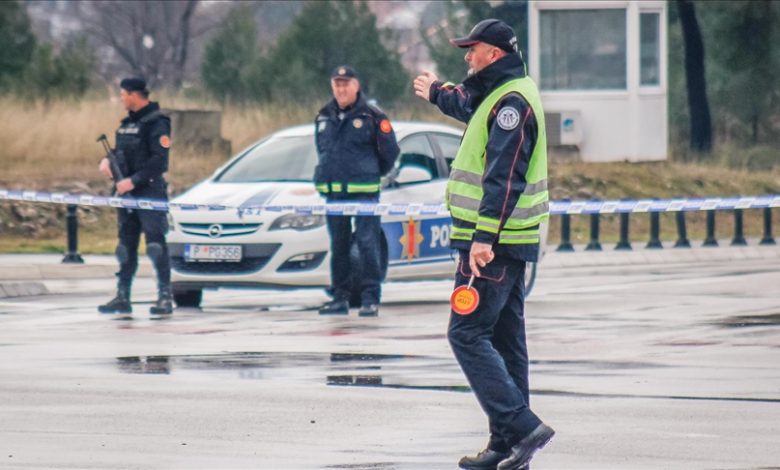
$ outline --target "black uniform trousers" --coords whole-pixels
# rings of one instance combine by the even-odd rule
[[[501,452],[506,451],[541,424],[541,420],[529,409],[529,363],[525,332],[524,307],[524,292],[525,262],[497,257],[485,267],[480,269],[482,276],[476,278],[473,285],[479,293],[480,302],[476,310],[469,315],[461,315],[451,312],[448,334],[448,338],[454,354],[479,402],[489,419],[490,439],[489,448]],[[468,261],[470,252],[460,249],[460,259],[455,283],[456,287],[468,284],[472,273]]]
[[[330,237],[331,261],[331,281],[334,300],[348,300],[350,297],[353,275],[360,275],[361,303],[365,305],[373,304],[378,306],[381,295],[381,222],[379,216],[327,216],[327,225]],[[353,236],[360,253],[360,266],[353,266],[350,253]],[[359,201],[333,199],[329,198],[328,202],[357,202]],[[368,200],[362,198],[360,202],[378,202],[378,198]],[[352,220],[355,219],[355,229],[353,234]]]
[[[118,283],[120,288],[129,289],[138,266],[138,250],[141,232],[144,234],[147,247],[147,251],[151,244],[155,243],[161,245],[161,252],[157,259],[153,259],[154,267],[157,273],[158,285],[162,288],[170,287],[170,261],[165,236],[168,230],[167,213],[153,210],[138,210],[118,209],[118,233],[119,245],[117,249],[117,255],[120,265],[118,276]]]

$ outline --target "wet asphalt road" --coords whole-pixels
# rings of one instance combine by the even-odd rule
[[[53,295],[0,301],[0,468],[75,468],[454,469],[460,456],[480,449],[485,442],[485,420],[445,342],[449,282],[388,285],[379,319],[318,317],[315,307],[326,298],[320,291],[265,292],[237,291],[207,292],[203,310],[179,310],[170,321],[152,321],[145,312],[149,304],[137,303],[133,320],[116,320],[99,316],[94,307],[110,295],[112,280],[47,281]],[[780,272],[777,259],[636,267],[558,268],[543,271],[527,308],[534,410],[559,432],[554,441],[534,459],[533,469],[780,469]],[[152,281],[144,278],[137,283],[135,301],[152,300]]]

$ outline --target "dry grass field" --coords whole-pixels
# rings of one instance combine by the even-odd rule
[[[86,183],[102,181],[97,172],[97,164],[103,155],[102,147],[95,142],[98,135],[105,133],[113,144],[113,133],[125,113],[116,98],[32,103],[0,97],[0,174],[0,187],[48,188],[55,184],[77,181]],[[234,152],[243,149],[263,136],[282,128],[297,124],[312,122],[321,104],[307,104],[268,108],[257,105],[247,106],[232,105],[222,106],[213,102],[189,100],[178,96],[163,96],[160,101],[162,107],[174,109],[222,109],[222,136],[231,142]],[[194,154],[186,151],[177,151],[174,135],[169,176],[174,194],[207,175],[226,160],[224,155]],[[420,119],[446,121],[430,107],[415,103],[389,115],[395,120]]]
[[[111,186],[97,174],[97,163],[104,154],[94,139],[105,132],[113,143],[113,132],[124,113],[116,99],[94,97],[86,100],[29,103],[0,97],[0,188],[55,190],[107,194]],[[616,163],[608,164],[550,163],[552,199],[568,199],[743,195],[780,193],[780,169],[769,171],[736,170],[715,166],[676,163],[670,162],[638,164]],[[228,105],[190,99],[180,96],[162,96],[161,106],[176,109],[222,109],[222,136],[231,141],[234,151],[238,151],[267,134],[290,125],[311,122],[321,103],[272,107]],[[0,252],[59,252],[64,245],[64,208],[29,204],[0,202]],[[171,193],[175,195],[211,173],[226,160],[224,155],[195,154],[177,149],[174,135],[169,178]],[[81,252],[112,253],[115,242],[114,214],[110,209],[88,209],[81,212]],[[455,123],[424,103],[412,102],[387,110],[393,120],[423,120]],[[648,225],[646,216],[632,217],[632,237],[636,240],[646,240]],[[617,217],[603,217],[602,229],[605,242],[611,242],[617,239]],[[580,242],[587,241],[588,220],[584,216],[573,219],[573,239]],[[746,229],[749,235],[757,236],[761,229],[759,210],[746,213]],[[689,215],[691,239],[702,239],[704,231],[703,215]],[[675,238],[673,216],[665,215],[662,220],[663,235],[668,241]],[[723,213],[719,218],[719,234],[725,238],[731,232],[732,218]],[[557,241],[558,217],[552,220],[550,241]]]

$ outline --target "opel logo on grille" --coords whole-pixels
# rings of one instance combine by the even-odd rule
[[[208,229],[208,233],[209,237],[213,238],[217,238],[221,236],[223,229],[222,225],[217,224],[213,224],[215,225],[211,225]]]

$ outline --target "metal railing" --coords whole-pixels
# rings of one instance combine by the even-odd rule
[[[649,212],[649,238],[645,246],[646,249],[664,249],[660,236],[661,230],[660,212]],[[744,233],[744,209],[722,209],[721,212],[732,212],[734,219],[734,231],[730,246],[746,246],[747,242]],[[575,250],[571,238],[571,218],[573,214],[564,213],[560,215],[561,219],[560,230],[560,242],[556,250],[560,252],[570,252]],[[615,250],[632,250],[630,235],[630,212],[619,213],[619,240],[615,246]],[[674,244],[674,248],[692,248],[688,235],[685,210],[675,211],[675,221],[677,233],[677,239]],[[590,217],[589,241],[584,251],[599,251],[603,250],[600,238],[600,221],[601,213],[586,214]],[[716,209],[704,210],[706,214],[706,236],[701,246],[706,247],[717,247],[719,244],[716,238]],[[772,207],[766,207],[761,209],[763,213],[763,235],[758,245],[776,245],[773,235],[772,218]]]
[[[83,263],[84,261],[78,251],[78,226],[77,205],[69,204],[67,208],[67,250],[63,259],[62,263]],[[555,251],[561,252],[575,252],[571,239],[571,218],[573,214],[564,213],[560,214],[561,220],[560,242]],[[630,212],[623,212],[619,214],[619,239],[614,250],[633,250],[630,239]],[[590,219],[590,239],[584,251],[603,251],[600,237],[601,213],[586,214]],[[649,212],[650,226],[649,240],[644,247],[648,249],[664,249],[660,234],[660,212]],[[688,235],[685,211],[676,211],[675,220],[677,232],[677,239],[674,244],[674,248],[692,248]],[[734,232],[730,246],[743,246],[747,245],[744,233],[744,226],[743,209],[726,209],[722,212],[732,211],[734,219]],[[715,247],[719,245],[715,235],[716,227],[716,210],[704,210],[706,214],[706,236],[701,246],[706,247]],[[766,206],[763,210],[763,235],[758,245],[776,245],[773,235],[772,208]]]

